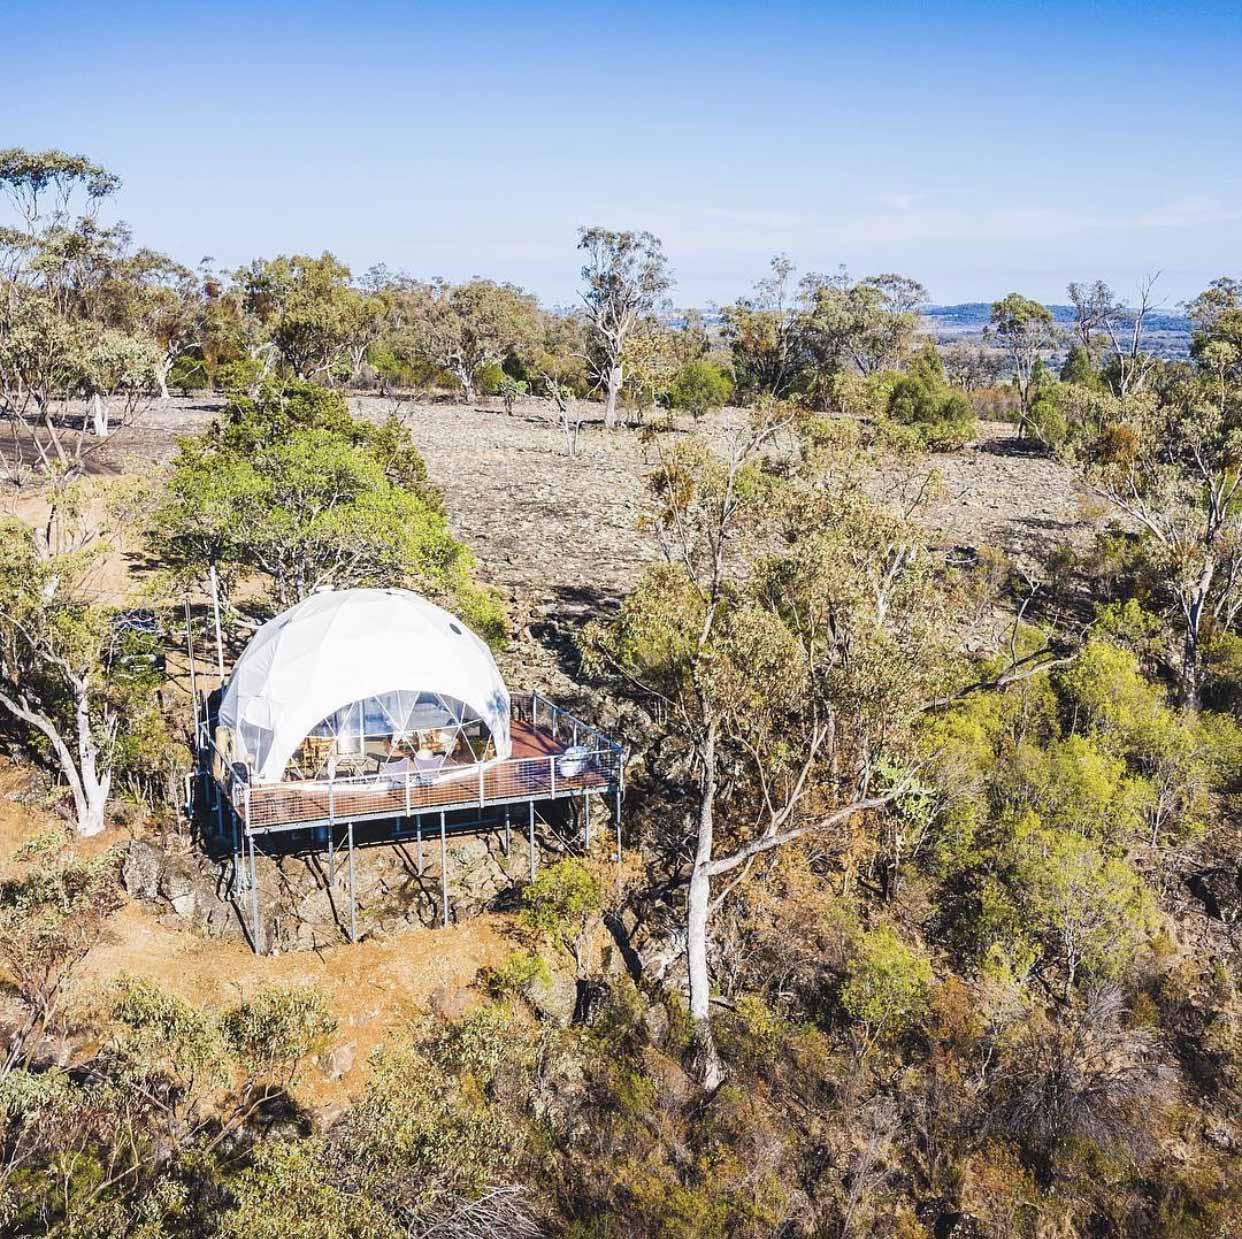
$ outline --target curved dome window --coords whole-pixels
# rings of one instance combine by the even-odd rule
[[[291,755],[283,778],[297,780],[372,774],[390,770],[436,772],[492,760],[497,755],[491,731],[478,713],[456,698],[444,694],[398,690],[358,700],[341,707],[315,725]]]

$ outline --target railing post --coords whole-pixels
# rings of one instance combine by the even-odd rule
[[[554,754],[549,756],[550,776],[550,794],[555,797],[556,791],[556,755]]]
[[[410,814],[411,809],[410,798],[410,774],[407,769],[404,779],[404,791],[405,813],[407,818]]]
[[[480,762],[478,773],[478,785],[479,806],[481,810],[485,802],[485,776],[484,767]]]

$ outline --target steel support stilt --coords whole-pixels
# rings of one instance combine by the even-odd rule
[[[614,794],[614,810],[616,837],[616,861],[620,863],[622,855],[621,799],[621,792],[619,787]]]
[[[535,813],[534,804],[532,800],[529,804],[529,859],[530,881],[535,880],[537,868],[535,833]]]
[[[442,919],[444,928],[448,928],[449,916],[449,910],[447,870],[446,821],[445,812],[441,809],[440,816],[440,843],[441,865],[442,907]]]
[[[354,823],[350,821],[347,828],[348,834],[348,878],[350,913],[350,943],[357,942],[355,885],[354,840]]]
[[[249,846],[249,871],[252,942],[256,953],[264,955],[265,949],[261,920],[261,913],[257,874],[254,838],[252,833],[248,838]]]
[[[422,818],[420,814],[416,819],[416,867],[418,876],[422,877],[424,872],[422,830]]]
[[[507,859],[511,852],[511,818],[510,807],[507,803],[504,808],[504,853]]]

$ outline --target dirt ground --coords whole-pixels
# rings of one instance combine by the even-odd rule
[[[130,900],[113,919],[107,938],[90,953],[78,982],[82,1002],[121,973],[145,978],[197,1005],[218,1009],[243,1001],[265,985],[313,986],[322,994],[339,1024],[323,1061],[312,1066],[299,1090],[307,1101],[320,1109],[339,1105],[365,1082],[370,1054],[431,1004],[446,1012],[457,1012],[473,1001],[468,991],[481,968],[497,965],[514,949],[503,933],[503,922],[484,914],[450,928],[412,931],[381,940],[274,956],[256,956],[244,943],[201,938],[166,923],[148,907]]]
[[[352,396],[349,402],[357,415],[378,421],[396,411],[409,425],[434,481],[443,489],[454,528],[477,552],[481,576],[506,594],[521,618],[559,617],[571,623],[589,611],[616,602],[650,560],[654,548],[635,530],[644,500],[643,479],[652,467],[652,450],[632,428],[608,433],[597,419],[585,423],[578,457],[566,455],[563,435],[542,401],[526,401],[507,417],[497,398],[469,404],[402,402],[370,396]],[[1065,466],[1025,451],[1008,423],[981,423],[979,439],[962,450],[930,459],[941,480],[937,498],[920,517],[939,541],[947,545],[994,546],[1025,562],[1041,558],[1060,541],[1081,539],[1095,521],[1087,495]],[[151,476],[171,461],[178,436],[202,431],[221,408],[220,399],[175,398],[153,405],[90,457],[93,477]],[[726,410],[694,428],[712,438],[721,438],[745,418],[740,410]],[[9,496],[0,505],[28,520],[40,518],[43,508],[39,498]],[[109,588],[120,587],[115,571],[105,577]]]

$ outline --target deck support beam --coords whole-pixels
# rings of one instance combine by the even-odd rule
[[[442,910],[442,917],[443,927],[447,929],[449,921],[449,907],[447,869],[446,822],[445,810],[440,811],[440,842],[441,864]]]
[[[416,869],[417,875],[421,878],[424,873],[423,848],[422,835],[422,816],[421,814],[416,817]]]
[[[620,863],[622,856],[622,839],[621,816],[622,793],[619,785],[614,792],[614,811],[616,838],[616,861]]]
[[[504,807],[504,854],[507,859],[511,853],[511,820],[510,805],[506,803]]]
[[[589,851],[591,843],[591,813],[589,796],[589,792],[584,789],[582,797],[583,835],[585,849]]]

